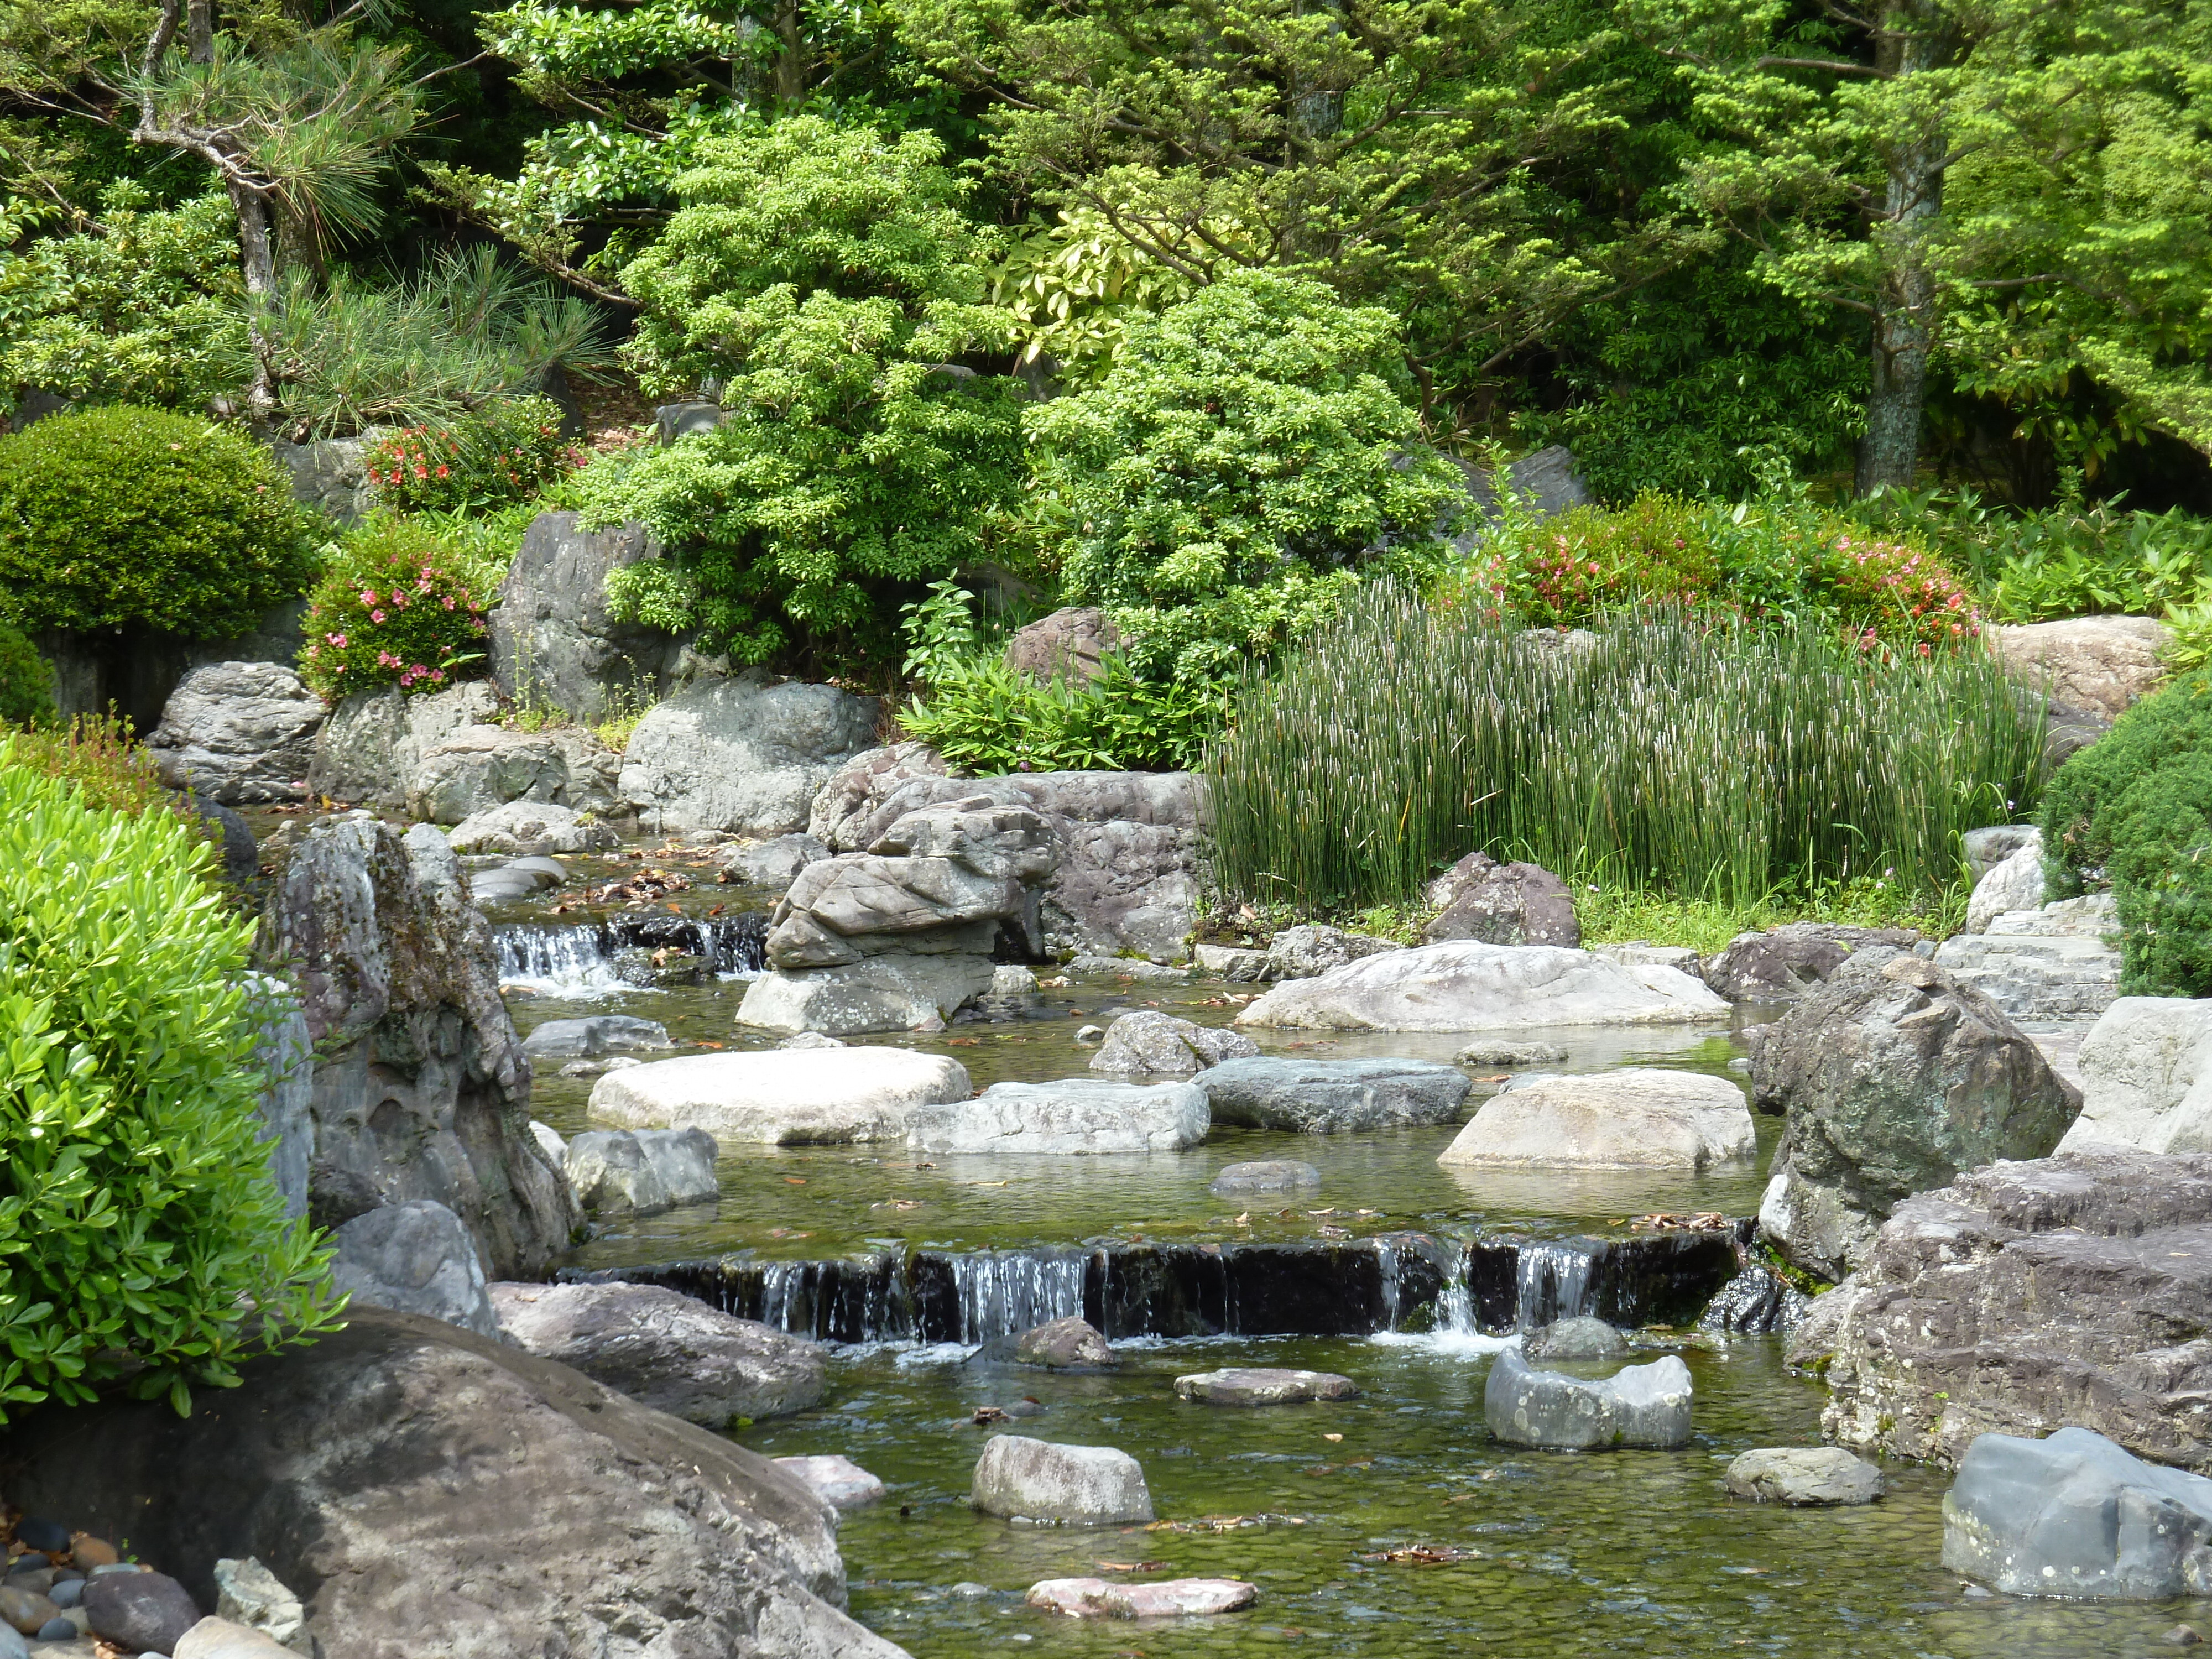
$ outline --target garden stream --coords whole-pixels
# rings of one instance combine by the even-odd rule
[[[840,1531],[854,1615],[923,1659],[1019,1651],[1079,1659],[1307,1650],[1358,1659],[1492,1650],[1528,1659],[1600,1652],[2071,1659],[2171,1651],[2165,1635],[2192,1604],[2027,1602],[1972,1589],[1941,1566],[1942,1473],[1893,1462],[1885,1499],[1860,1510],[1788,1510],[1729,1498],[1721,1480],[1729,1459],[1749,1447],[1818,1443],[1822,1387],[1784,1366],[1779,1336],[1720,1336],[1696,1329],[1698,1305],[1734,1267],[1727,1228],[1655,1238],[1641,1217],[1751,1216],[1763,1184],[1758,1173],[1589,1177],[1443,1170],[1449,1127],[1332,1139],[1226,1128],[1192,1152],[1136,1158],[916,1160],[897,1146],[761,1148],[721,1159],[721,1200],[596,1230],[568,1266],[658,1281],[834,1344],[829,1395],[818,1409],[743,1429],[734,1437],[763,1454],[843,1453],[889,1484],[887,1501],[846,1513]],[[1678,1351],[1695,1376],[1697,1436],[1686,1450],[1583,1455],[1516,1451],[1491,1441],[1481,1413],[1487,1364],[1517,1322],[1589,1310],[1644,1331],[1638,1361]],[[759,924],[705,914],[740,889],[677,893],[726,973],[659,990],[620,987],[589,924],[566,932],[542,903],[495,911],[517,1025],[602,1011],[659,1020],[684,1054],[771,1045],[733,1025]],[[1054,1441],[1117,1446],[1141,1462],[1161,1522],[1141,1528],[1030,1529],[975,1514],[967,1500],[984,1406],[1011,1409],[1007,1427]],[[952,1055],[978,1085],[1086,1074],[1078,1029],[1145,1006],[1225,1025],[1247,988],[1201,979],[1185,986],[1083,981],[1047,991],[1029,1018],[868,1041]],[[1222,1618],[1136,1624],[1048,1617],[1023,1603],[1031,1583],[1068,1576],[1243,1577],[1260,1589],[1254,1610]],[[1237,1411],[1179,1401],[1176,1376],[1234,1364],[1297,1366],[1347,1374],[1364,1391],[1357,1401]],[[1112,1375],[1069,1376],[966,1364],[974,1343],[1072,1312],[1103,1326],[1125,1361]],[[1732,1075],[1733,1035],[1561,1032],[1570,1072],[1645,1063]],[[1295,1202],[1217,1199],[1207,1184],[1227,1163],[1281,1157],[1316,1164],[1323,1185]],[[1265,1051],[1449,1059],[1465,1038],[1255,1033]],[[535,1113],[566,1135],[585,1128],[591,1080],[544,1066],[534,1086]],[[1770,1158],[1780,1120],[1761,1116],[1759,1171]]]

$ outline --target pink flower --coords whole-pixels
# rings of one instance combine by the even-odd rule
[[[373,610],[370,613],[370,619],[373,623],[381,623],[386,621],[386,613],[380,610]]]
[[[443,601],[444,608],[449,611],[455,608],[455,597],[449,594],[445,597]]]
[[[325,635],[328,642],[338,649],[344,649],[348,644],[346,635],[342,633],[331,633]]]

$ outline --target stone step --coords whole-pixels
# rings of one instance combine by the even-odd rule
[[[2119,996],[2121,953],[2098,937],[2071,933],[1994,933],[1956,936],[1937,946],[1936,963],[1986,994],[2014,1019],[2051,1022],[2094,1018]]]

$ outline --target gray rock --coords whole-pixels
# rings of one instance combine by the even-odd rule
[[[1810,922],[1787,924],[1765,932],[1740,934],[1724,951],[1705,959],[1699,972],[1706,985],[1732,1001],[1788,1002],[1800,1000],[1808,988],[1827,980],[1856,951],[1872,944],[1909,950],[1920,936],[1908,928],[1880,930]]]
[[[325,708],[290,668],[267,662],[222,662],[192,669],[172,693],[147,744],[162,781],[170,787],[191,790],[210,800],[227,805],[298,799],[301,795]]]
[[[303,836],[271,892],[263,924],[275,957],[295,963],[302,1012],[315,1054],[311,1100],[316,1164],[332,1176],[353,1176],[385,1200],[431,1199],[454,1211],[478,1241],[494,1273],[518,1277],[544,1272],[581,1221],[566,1181],[529,1133],[529,1065],[501,999],[489,924],[468,902],[459,867],[441,834],[418,824],[405,835],[362,816],[318,823]]]
[[[1079,1078],[1036,1084],[1000,1082],[973,1099],[917,1109],[908,1120],[907,1141],[909,1151],[936,1156],[966,1154],[1054,1155],[1124,1154],[1183,1150],[1204,1141],[1211,1123],[1205,1094],[1188,1083],[1144,1085]]]
[[[888,1493],[884,1481],[840,1455],[780,1456],[773,1461],[839,1511],[880,1501]]]
[[[2006,824],[1968,830],[1961,840],[1972,877],[1977,884],[1989,872],[2030,842],[2040,846],[2040,830],[2033,824]]]
[[[264,1126],[264,1139],[270,1144],[270,1170],[289,1217],[300,1217],[307,1213],[311,1168],[315,1149],[313,1040],[305,1015],[288,983],[271,975],[258,975],[252,983],[269,998],[261,1018],[254,1060],[271,1079],[259,1098],[259,1113]]]
[[[2122,953],[2103,936],[2117,930],[2109,893],[2050,904],[2037,910],[2006,912],[1994,918],[1988,933],[1956,935],[1937,945],[1933,959],[1961,981],[1972,985],[2014,1019],[2041,1023],[2094,1019],[2118,999]]]
[[[1596,498],[1585,480],[1576,471],[1573,456],[1565,445],[1541,447],[1504,468],[1504,489],[1524,511],[1541,520],[1595,502]],[[1468,491],[1477,515],[1455,540],[1455,547],[1465,555],[1480,544],[1484,527],[1498,518],[1499,482],[1491,471],[1462,459],[1458,462],[1466,477]]]
[[[1177,1395],[1183,1400],[1214,1405],[1250,1407],[1353,1399],[1362,1392],[1351,1379],[1339,1375],[1300,1370],[1256,1368],[1231,1368],[1179,1376],[1174,1382]]]
[[[655,1286],[611,1282],[550,1285],[500,1283],[490,1291],[500,1332],[529,1353],[568,1365],[646,1406],[715,1431],[809,1409],[821,1402],[825,1389],[827,1352],[816,1343],[725,1313],[694,1297]]]
[[[418,1199],[380,1206],[343,1224],[334,1235],[333,1285],[357,1305],[378,1307],[440,1320],[487,1336],[497,1334],[497,1325],[475,1243],[454,1212],[433,1200]]]
[[[1037,1001],[1040,993],[1039,981],[1033,969],[1016,964],[999,964],[994,968],[991,985],[986,1000],[1003,1005],[1026,1004]]]
[[[1553,1449],[1600,1449],[1633,1447],[1669,1449],[1688,1443],[1691,1433],[1692,1386],[1689,1370],[1680,1359],[1670,1355],[1648,1364],[1627,1367],[1607,1380],[1595,1382],[1529,1368],[1518,1352],[1508,1347],[1493,1359],[1485,1391],[1485,1419],[1493,1436],[1505,1443]]]
[[[1885,1491],[1881,1469],[1841,1448],[1832,1447],[1759,1449],[1741,1453],[1730,1462],[1724,1477],[1727,1488],[1735,1497],[1796,1506],[1833,1506],[1862,1504],[1877,1500]]]
[[[1536,945],[1579,948],[1582,936],[1570,890],[1559,878],[1535,865],[1523,862],[1499,864],[1480,851],[1470,854],[1429,884],[1425,896],[1441,912],[1424,929],[1423,939],[1430,943],[1456,939],[1477,939],[1504,945]]]
[[[1943,1566],[2013,1594],[2144,1600],[2212,1594],[2212,1479],[2143,1462],[2099,1433],[2067,1426],[2040,1441],[1999,1434],[1980,1435],[1968,1449],[1944,1504]]]
[[[732,848],[723,854],[720,866],[726,878],[735,883],[780,890],[787,889],[805,868],[833,856],[826,845],[811,835],[798,832]]]
[[[1454,1066],[1404,1059],[1319,1060],[1261,1056],[1227,1059],[1199,1073],[1195,1085],[1205,1091],[1216,1123],[1324,1134],[1432,1125],[1455,1121],[1470,1086],[1467,1075]]]
[[[1804,1317],[1810,1298],[1765,1264],[1755,1263],[1744,1268],[1717,1291],[1699,1317],[1700,1329],[1729,1334],[1763,1334],[1793,1330]]]
[[[968,1100],[973,1092],[966,1069],[952,1059],[886,1048],[841,1047],[827,1049],[720,1054],[649,1063],[608,1074],[594,1086],[587,1109],[593,1119],[631,1127],[698,1127],[722,1144],[819,1145],[905,1139],[910,1118],[920,1108]]]
[[[1455,1055],[1455,1063],[1463,1066],[1532,1066],[1568,1059],[1568,1050],[1556,1044],[1544,1042],[1517,1042],[1482,1039],[1464,1046]]]
[[[1177,1619],[1225,1613],[1251,1606],[1257,1600],[1257,1587],[1243,1581],[1209,1578],[1110,1582],[1096,1577],[1043,1580],[1031,1586],[1025,1598],[1028,1605],[1047,1613],[1076,1618],[1147,1619]]]
[[[88,1583],[82,1603],[93,1634],[130,1653],[168,1653],[203,1616],[189,1592],[175,1578],[151,1571],[103,1577]]]
[[[763,671],[748,670],[727,678],[708,681],[656,705],[635,726],[625,753],[619,786],[647,832],[671,833],[706,828],[757,837],[775,836],[805,829],[811,801],[838,765],[872,744],[881,708],[878,700],[802,682],[774,683]]]
[[[2140,617],[2100,616],[1986,629],[1984,634],[1993,651],[2024,680],[2046,692],[2054,703],[2111,721],[2165,681],[2168,671],[2162,657],[2172,630],[2158,619]]]
[[[1593,953],[1619,963],[1632,967],[1661,966],[1676,969],[1693,978],[1702,979],[1704,965],[1697,952],[1688,947],[1657,945],[1641,941],[1591,946]]]
[[[915,955],[898,953],[870,956],[849,963],[826,968],[765,973],[750,983],[738,1016],[739,1023],[771,1030],[846,1037],[878,1032],[936,1029],[961,1007],[989,994],[995,969],[988,957],[971,954]]]
[[[1756,1129],[1741,1089],[1722,1078],[1662,1068],[1628,1068],[1583,1075],[1553,1077],[1523,1074],[1483,1104],[1437,1160],[1445,1165],[1548,1168],[1648,1168],[1696,1170],[1752,1158],[1756,1152]]]
[[[803,1031],[780,1040],[775,1046],[780,1049],[794,1050],[840,1048],[847,1046],[842,1040],[811,1031]]]
[[[1935,963],[1877,945],[1859,952],[1773,1026],[1754,1057],[1753,1088],[1762,1100],[1783,1105],[1790,1117],[1760,1211],[1760,1232],[1792,1262],[1826,1279],[1839,1279],[1865,1256],[1877,1226],[1905,1196],[1942,1187],[1959,1173],[2002,1158],[2037,1158],[2054,1149],[2079,1110],[2080,1092],[2054,1073],[2039,1049],[1990,1000]]]
[[[1180,965],[1155,963],[1141,958],[1114,957],[1079,954],[1066,964],[1065,972],[1077,977],[1126,979],[1140,983],[1183,983],[1188,981],[1189,969]]]
[[[2058,1146],[2062,1152],[2107,1146],[2161,1152],[2212,1152],[2212,1000],[2131,996],[2118,1000],[2102,1015],[2081,1044],[2077,1060],[2083,1099],[2081,1112]]]
[[[1322,1184],[1321,1172],[1312,1164],[1294,1160],[1267,1160],[1237,1163],[1226,1166],[1217,1174],[1208,1188],[1214,1195],[1225,1198],[1244,1198],[1318,1190]]]
[[[576,513],[541,514],[527,529],[501,586],[499,604],[491,612],[490,650],[494,672],[505,696],[526,707],[552,708],[575,720],[596,720],[652,702],[665,690],[678,657],[678,641],[661,630],[611,620],[605,596],[605,578],[617,569],[659,556],[659,547],[642,524],[629,523],[593,532],[580,529]]]
[[[846,1618],[832,1509],[787,1474],[717,1435],[626,1399],[566,1367],[433,1322],[357,1308],[343,1330],[245,1366],[241,1388],[200,1392],[187,1419],[165,1402],[118,1399],[27,1416],[7,1440],[8,1496],[113,1533],[195,1588],[210,1589],[214,1559],[258,1556],[285,1583],[301,1586],[325,1659],[514,1659],[557,1638],[574,1654],[645,1650],[758,1659],[900,1659],[901,1650]],[[253,1492],[252,1504],[210,1505],[210,1492]]]
[[[684,1204],[714,1200],[719,1196],[715,1141],[701,1129],[590,1132],[573,1136],[566,1148],[565,1167],[580,1203],[587,1210],[603,1215],[651,1215]]]
[[[1575,1316],[1556,1321],[1525,1334],[1521,1351],[1528,1359],[1590,1360],[1613,1358],[1628,1353],[1629,1345],[1618,1330],[1602,1320],[1589,1316]]]
[[[171,1659],[283,1659],[289,1654],[313,1655],[313,1645],[291,1646],[279,1642],[260,1631],[217,1615],[197,1622],[178,1642]],[[313,1643],[302,1629],[301,1641]]]
[[[217,1592],[216,1616],[255,1632],[285,1649],[313,1659],[313,1642],[307,1628],[305,1608],[300,1599],[257,1559],[249,1556],[242,1559],[218,1559],[214,1574]]]
[[[1267,952],[1260,950],[1201,945],[1193,946],[1193,959],[1202,971],[1217,974],[1233,983],[1257,982],[1266,977]]]
[[[1103,659],[1117,652],[1122,642],[1118,631],[1105,612],[1095,607],[1065,607],[1018,629],[1010,637],[1002,656],[1006,666],[1026,678],[1042,683],[1063,678],[1077,684],[1090,682],[1103,672]]]
[[[44,1587],[35,1587],[27,1577],[19,1582],[15,1575],[10,1575],[10,1582],[0,1587],[0,1627],[34,1636],[60,1612],[58,1607],[44,1592]]]
[[[1681,1024],[1723,1022],[1730,1006],[1699,982],[1670,968],[1625,966],[1588,953],[1554,947],[1492,945],[1477,941],[1457,941],[1375,954],[1310,978],[1282,984],[1249,1005],[1237,1018],[1239,1025],[1350,1030],[1505,1032],[1534,1027]]]
[[[616,787],[622,758],[587,732],[572,727],[527,732],[486,724],[460,728],[424,750],[404,779],[406,811],[416,819],[451,825],[464,824],[503,804],[516,802],[565,807],[574,813],[610,814],[620,803]]]
[[[1969,900],[1964,932],[1970,934],[1985,933],[1996,917],[2011,912],[2039,909],[2044,902],[2045,884],[2040,832],[2031,826],[2025,826],[2011,853],[1978,877]]]
[[[1205,1026],[1148,1009],[1119,1016],[1108,1026],[1101,1048],[1089,1063],[1092,1070],[1119,1075],[1189,1075],[1231,1059],[1257,1057],[1258,1046],[1243,1034]]]
[[[1325,925],[1302,925],[1281,930],[1269,945],[1266,977],[1271,981],[1313,977],[1348,963],[1381,953],[1401,951],[1406,948],[1395,941],[1352,933]]]
[[[523,1043],[523,1050],[534,1060],[600,1056],[610,1054],[673,1048],[666,1027],[657,1022],[633,1016],[609,1014],[546,1021],[535,1028]]]
[[[574,854],[610,850],[620,842],[612,827],[585,816],[575,809],[546,803],[518,801],[489,807],[463,820],[449,833],[448,842],[458,854],[500,854],[542,857],[551,854]]]
[[[532,1120],[528,1127],[533,1137],[556,1166],[565,1170],[567,1152],[566,1139],[550,1126],[536,1120]]]
[[[811,801],[805,834],[836,854],[864,851],[892,821],[880,814],[890,798],[916,780],[946,780],[949,772],[940,755],[927,744],[910,741],[856,753],[836,769]]]
[[[404,808],[407,781],[422,755],[465,727],[495,721],[500,710],[496,692],[489,682],[471,681],[428,695],[409,696],[395,687],[349,696],[332,708],[317,733],[307,780],[309,793],[389,811]]]
[[[1017,1363],[1060,1370],[1097,1370],[1117,1368],[1121,1363],[1103,1334],[1079,1316],[1069,1316],[1018,1334],[1013,1340],[1012,1357]]]
[[[367,452],[388,434],[389,428],[373,428],[356,436],[292,443],[279,438],[270,446],[274,457],[291,474],[295,500],[319,510],[343,526],[350,526],[374,510],[380,499],[367,465]]]
[[[976,1466],[970,1495],[974,1508],[986,1514],[1042,1524],[1093,1526],[1147,1522],[1154,1519],[1154,1510],[1140,1466],[1127,1454],[1108,1447],[1054,1444],[1020,1436],[1001,1435],[989,1440]]]

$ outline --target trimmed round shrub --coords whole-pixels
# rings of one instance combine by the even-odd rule
[[[247,975],[252,922],[230,914],[210,884],[214,854],[173,812],[89,808],[71,784],[15,763],[15,739],[0,739],[0,1413],[47,1399],[81,1403],[110,1383],[187,1410],[192,1384],[231,1384],[241,1358],[326,1328],[335,1313],[323,1243],[304,1224],[289,1220],[271,1178],[258,1107],[265,1077],[255,1054],[263,1007]]]
[[[314,571],[308,516],[294,502],[289,476],[266,450],[208,420],[119,404],[54,416],[0,440],[0,617],[31,631],[53,628],[83,629],[144,624],[192,639],[219,639],[250,631],[270,607],[306,591]]]
[[[2212,673],[2190,673],[2125,712],[2105,738],[2071,757],[2047,787],[2041,811],[2048,897],[2075,896],[2100,878],[2111,884],[2122,927],[2123,994],[2197,998],[2212,994]]]
[[[432,692],[459,679],[480,677],[486,665],[487,617],[468,574],[454,568],[454,550],[434,532],[416,521],[379,515],[344,537],[331,565],[313,591],[305,625],[307,641],[299,659],[302,678],[327,701],[394,684],[410,694]]]
[[[48,665],[21,632],[4,623],[0,623],[0,726],[42,725],[52,721],[56,713],[51,689],[51,674]]]

